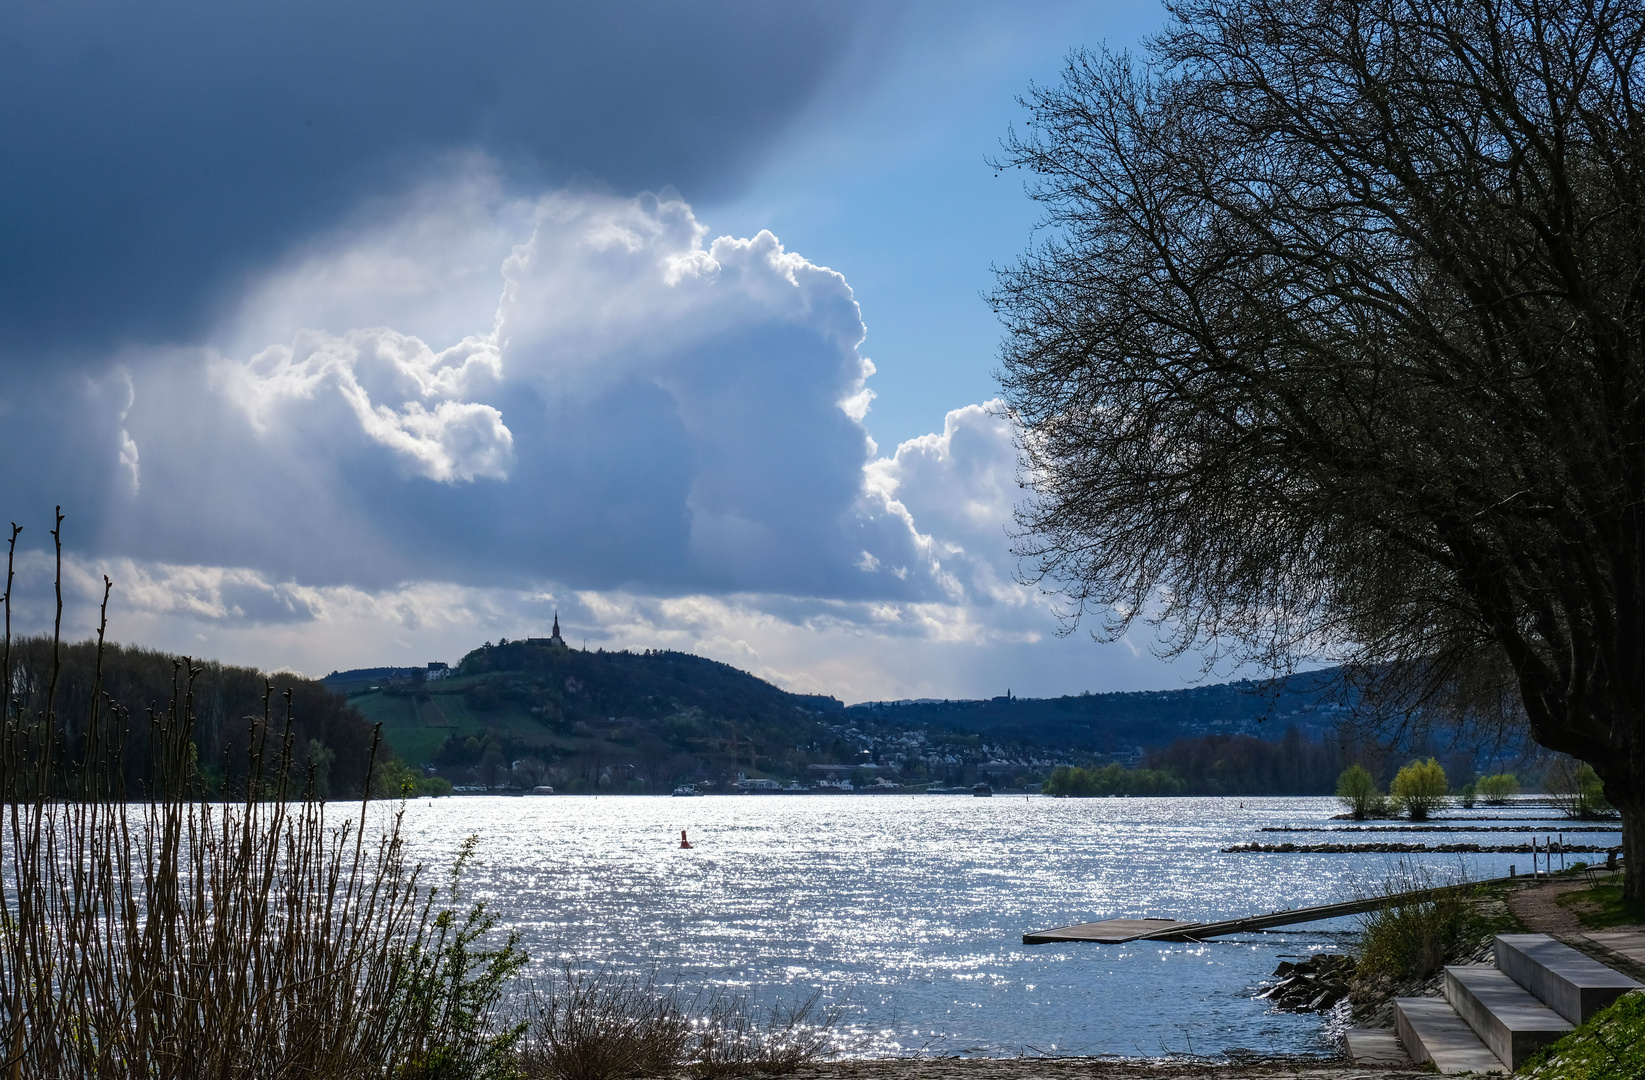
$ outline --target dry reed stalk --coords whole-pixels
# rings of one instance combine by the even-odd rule
[[[817,1059],[834,1056],[833,1032],[843,1014],[839,1006],[821,1007],[822,990],[816,989],[808,996],[786,1004],[777,1002],[762,1010],[743,995],[714,994],[699,1014],[696,1045],[688,1063],[691,1072],[700,1077],[717,1078],[753,1074],[788,1074]]]
[[[91,709],[82,722],[66,722],[55,713],[56,665],[39,708],[26,708],[14,696],[10,633],[14,554],[19,529],[14,523],[6,578],[0,778],[0,1078],[38,1080],[127,1077],[160,1080],[353,1080],[364,1077],[477,1077],[494,1075],[510,1044],[492,1030],[501,983],[524,961],[512,944],[487,953],[475,944],[493,923],[479,906],[461,923],[450,908],[435,912],[436,890],[421,890],[400,835],[402,809],[384,833],[368,845],[365,801],[357,819],[329,826],[311,777],[303,792],[292,792],[291,694],[286,692],[284,726],[274,729],[271,684],[249,749],[250,777],[241,800],[203,803],[193,747],[195,667],[179,661],[169,708],[146,718],[154,731],[146,799],[127,803],[122,782],[128,716],[100,694],[110,581],[106,577]],[[60,508],[53,534],[59,563],[53,657],[59,657],[62,619]]]
[[[789,1004],[760,1009],[745,996],[718,992],[683,1000],[677,987],[658,987],[654,975],[643,978],[602,968],[579,972],[566,963],[557,975],[531,991],[528,1009],[528,1030],[520,1046],[519,1067],[528,1080],[602,1080],[687,1073],[704,1078],[793,1073],[802,1065],[834,1055],[833,1034],[841,1015],[839,1007],[820,1007],[821,990]]]
[[[608,969],[577,973],[568,963],[545,986],[534,987],[528,1002],[528,1030],[520,1049],[520,1065],[525,1075],[536,1080],[611,1080],[627,1077],[659,1075],[675,1071],[686,1057],[695,1035],[674,988],[658,988],[654,977],[617,976]]]

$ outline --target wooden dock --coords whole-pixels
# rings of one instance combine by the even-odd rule
[[[1196,941],[1207,938],[1329,919],[1374,911],[1396,900],[1419,901],[1461,888],[1469,888],[1511,881],[1530,881],[1528,877],[1498,878],[1401,894],[1286,910],[1236,919],[1202,923],[1159,918],[1118,918],[1060,927],[1023,934],[1024,945],[1072,942],[1093,942],[1101,944],[1120,944],[1138,941]]]

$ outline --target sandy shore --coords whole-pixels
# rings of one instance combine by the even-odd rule
[[[1192,1077],[1210,1077],[1219,1080],[1414,1080],[1419,1077],[1431,1080],[1433,1073],[1413,1066],[1401,1069],[1356,1065],[1343,1061],[1321,1061],[1317,1059],[1261,1059],[1239,1062],[1097,1058],[1032,1058],[998,1059],[927,1058],[878,1061],[844,1061],[807,1066],[795,1074],[796,1080],[1185,1080]]]

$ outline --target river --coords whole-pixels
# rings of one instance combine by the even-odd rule
[[[405,834],[413,856],[442,871],[465,836],[481,838],[469,885],[521,938],[539,975],[565,964],[655,975],[690,991],[720,989],[770,1003],[807,996],[815,987],[842,1009],[841,1046],[854,1055],[942,1053],[961,1055],[1334,1053],[1337,1043],[1328,1018],[1279,1012],[1253,995],[1281,959],[1351,945],[1357,927],[1352,919],[1201,943],[1022,946],[1024,931],[1114,916],[1160,916],[1205,920],[1348,899],[1390,873],[1398,856],[1353,854],[1222,854],[1220,848],[1247,841],[1525,842],[1524,834],[1264,834],[1263,827],[1330,827],[1338,804],[1327,798],[1052,799],[1039,797],[751,795],[699,797],[461,797],[413,802],[407,809]],[[1438,872],[1490,876],[1529,865],[1525,855],[1419,856]],[[1436,825],[1463,825],[1492,811],[1449,811]],[[1583,834],[1570,842],[1617,844],[1619,834]],[[1527,823],[1546,822],[1546,810],[1510,810]],[[678,847],[682,828],[694,847]]]

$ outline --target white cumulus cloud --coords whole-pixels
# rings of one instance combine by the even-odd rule
[[[322,393],[334,393],[349,407],[365,436],[392,452],[412,472],[435,481],[469,481],[478,477],[505,478],[512,459],[513,438],[496,407],[464,399],[481,386],[495,383],[502,372],[498,348],[489,337],[471,336],[437,353],[420,339],[385,328],[373,328],[336,335],[304,330],[292,344],[272,344],[245,363],[221,360],[212,369],[222,393],[242,408],[256,430],[265,435],[278,426],[301,427],[303,411]]]

